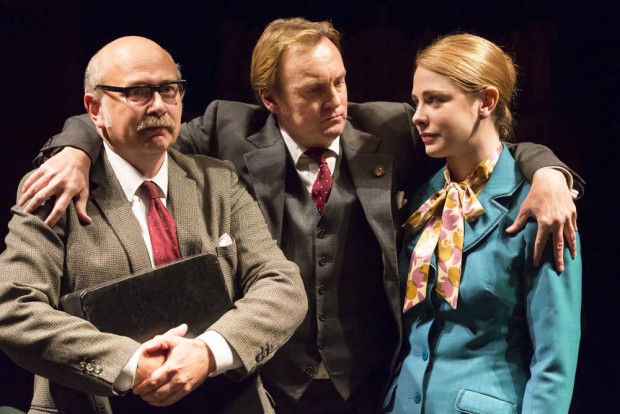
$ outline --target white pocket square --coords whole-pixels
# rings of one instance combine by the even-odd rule
[[[226,247],[231,245],[232,244],[232,240],[228,233],[225,233],[219,238],[218,243],[218,247]]]
[[[396,201],[397,209],[401,209],[402,208],[406,205],[408,200],[404,198],[404,191],[398,191],[396,195]]]

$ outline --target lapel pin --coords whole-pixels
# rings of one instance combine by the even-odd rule
[[[382,166],[376,166],[374,169],[373,173],[376,178],[380,178],[384,176],[386,171],[384,167]]]

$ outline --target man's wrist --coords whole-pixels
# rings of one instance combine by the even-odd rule
[[[534,179],[538,173],[548,171],[550,170],[555,171],[562,173],[564,177],[569,190],[573,199],[579,198],[579,191],[574,188],[574,179],[571,173],[566,169],[562,167],[558,166],[548,166],[539,169],[534,173]]]

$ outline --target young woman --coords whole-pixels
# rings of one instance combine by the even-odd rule
[[[510,137],[512,118],[509,106],[515,90],[516,72],[512,60],[496,44],[468,33],[445,36],[417,54],[412,95],[416,108],[413,119],[429,156],[446,158],[446,167],[435,175],[419,192],[409,195],[412,214],[405,225],[407,229],[401,256],[401,278],[404,296],[404,335],[403,358],[385,403],[389,411],[395,413],[567,413],[571,402],[580,336],[581,262],[579,254],[573,259],[565,252],[565,269],[560,274],[553,270],[552,251],[548,250],[540,267],[534,267],[532,257],[537,225],[533,220],[519,233],[509,237],[505,230],[514,220],[530,188],[502,141]]]

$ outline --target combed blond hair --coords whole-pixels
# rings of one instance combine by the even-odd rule
[[[266,88],[278,89],[278,70],[282,54],[293,45],[299,44],[312,46],[318,44],[324,37],[330,40],[340,50],[340,34],[329,21],[313,22],[303,18],[276,19],[266,27],[259,39],[253,51],[251,66],[251,81],[252,87],[259,103],[263,104],[258,95],[259,91]]]
[[[510,140],[513,135],[513,118],[510,109],[511,102],[516,93],[516,84],[517,70],[512,58],[505,53],[499,46],[481,37],[465,33],[458,33],[440,37],[429,46],[419,51],[416,56],[416,66],[435,72],[452,80],[467,93],[475,94],[490,86],[496,87],[499,92],[499,99],[495,109],[492,115],[501,140]]]

